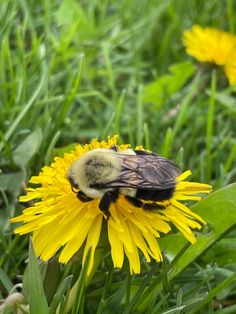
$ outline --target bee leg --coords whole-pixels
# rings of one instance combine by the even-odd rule
[[[78,191],[77,194],[77,198],[82,202],[88,202],[93,200],[94,199],[89,197],[81,191]]]
[[[165,209],[165,206],[163,205],[158,204],[154,203],[148,203],[150,204],[143,203],[143,204],[142,208],[147,211],[155,210],[159,210],[157,209],[161,210]]]
[[[77,192],[73,186],[71,184],[71,188],[72,192],[77,193]]]
[[[165,209],[165,206],[159,204],[153,203],[145,203],[141,200],[137,198],[126,195],[127,196],[125,196],[127,200],[135,206],[135,207],[142,208],[147,211],[151,210],[164,209]]]
[[[118,189],[114,191],[109,191],[104,194],[100,201],[99,206],[100,210],[105,213],[105,214],[109,219],[110,214],[109,209],[111,203],[115,203],[119,195],[118,190]]]

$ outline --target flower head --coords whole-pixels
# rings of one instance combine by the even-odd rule
[[[26,208],[22,215],[12,219],[12,222],[25,222],[22,226],[16,228],[15,233],[22,234],[33,233],[32,239],[36,255],[46,261],[59,251],[59,261],[66,264],[83,245],[83,262],[90,247],[91,253],[88,269],[88,273],[92,270],[94,259],[94,253],[100,238],[102,226],[107,226],[107,233],[114,267],[122,268],[125,255],[129,259],[130,273],[140,273],[139,249],[149,263],[151,257],[157,261],[162,261],[162,255],[157,240],[161,233],[167,234],[171,229],[171,224],[175,225],[180,231],[193,245],[197,241],[191,229],[200,228],[205,223],[203,219],[189,209],[183,202],[190,200],[197,201],[201,199],[198,193],[208,193],[212,190],[210,185],[184,181],[192,172],[186,171],[177,178],[177,185],[173,196],[167,201],[159,202],[166,207],[160,210],[145,211],[132,205],[121,192],[115,203],[111,204],[109,210],[110,214],[109,219],[99,208],[99,198],[86,202],[80,201],[72,190],[67,175],[70,168],[74,161],[90,150],[98,148],[109,148],[117,143],[117,137],[115,136],[99,143],[96,139],[89,144],[76,146],[75,150],[60,157],[56,157],[52,165],[43,167],[39,175],[31,178],[30,183],[40,185],[39,187],[27,189],[27,195],[19,197],[21,202],[26,202],[30,200],[36,200],[33,206]],[[120,151],[127,149],[130,145],[118,145]]]
[[[227,63],[224,67],[224,71],[229,81],[230,85],[232,85],[236,84],[236,49],[235,52],[233,56],[232,57],[232,58],[231,62]]]
[[[225,73],[229,80],[230,84],[234,84],[236,80],[236,65],[235,61],[236,41],[236,37],[226,32],[220,31],[216,29],[208,27],[204,28],[198,25],[193,25],[192,29],[184,31],[183,37],[183,41],[186,48],[187,53],[195,58],[201,62],[209,62],[217,65],[222,66]]]

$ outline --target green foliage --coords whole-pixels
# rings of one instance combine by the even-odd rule
[[[174,96],[177,91],[184,87],[188,79],[191,78],[196,71],[195,67],[190,61],[186,61],[178,64],[174,64],[169,67],[170,74],[165,74],[160,77],[155,81],[150,83],[145,86],[145,93],[144,98],[145,102],[149,102],[156,105],[155,108],[157,111],[161,105],[165,105],[165,98],[171,98],[172,94]]]
[[[206,230],[197,234],[197,243],[189,248],[181,257],[172,272],[170,277],[172,278],[182,271],[186,266],[209,247],[217,240],[221,238],[226,232],[232,229],[235,224],[236,218],[235,203],[236,205],[236,197],[235,193],[236,189],[236,185],[235,183],[213,193],[203,200],[192,207],[192,209],[206,220],[208,224],[205,228]],[[176,255],[182,246],[184,247],[187,243],[186,240],[178,235],[169,235],[159,240],[163,250],[167,249],[168,253]],[[221,215],[223,211],[225,215]]]
[[[44,293],[43,284],[40,273],[37,259],[35,255],[33,247],[32,242],[30,243],[29,254],[29,266],[28,270],[29,290],[29,296],[28,296],[30,308],[30,313],[35,314],[37,313],[40,314],[48,313],[48,307],[46,297]]]
[[[216,27],[234,33],[236,29],[235,15],[236,3],[232,0],[220,2],[216,0],[116,1],[85,1],[69,0],[49,1],[21,0],[0,1],[0,36],[1,40],[0,59],[0,288],[0,313],[15,313],[19,310],[29,313],[67,313],[69,308],[72,313],[213,313],[235,313],[235,265],[236,261],[235,244],[236,185],[232,184],[236,178],[236,125],[235,88],[230,86],[219,69],[204,72],[198,64],[186,55],[181,39],[183,31],[195,23]],[[193,173],[192,180],[212,184],[216,192],[193,207],[209,224],[197,234],[198,242],[194,246],[186,245],[186,241],[175,231],[167,237],[162,235],[160,242],[166,257],[162,264],[142,262],[142,273],[131,277],[126,264],[123,270],[114,270],[109,256],[100,256],[101,261],[89,279],[85,277],[86,262],[83,271],[79,262],[73,261],[67,265],[59,265],[56,260],[38,264],[31,245],[28,253],[28,237],[15,236],[9,218],[20,214],[23,207],[18,201],[18,196],[24,194],[29,177],[38,173],[43,165],[50,164],[54,155],[62,155],[74,148],[74,143],[87,143],[94,137],[101,139],[113,134],[119,134],[119,142],[141,145],[176,161],[182,170],[191,169]]]

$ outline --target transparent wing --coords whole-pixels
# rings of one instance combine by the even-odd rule
[[[148,153],[144,151],[136,151],[136,155],[132,155],[118,154],[122,168],[121,170],[120,177],[116,180],[112,182],[107,183],[103,188],[115,187],[119,188],[124,187],[138,189],[142,189],[157,190],[170,188],[175,187],[176,183],[176,178],[180,173],[180,169],[173,163],[169,160],[153,153]]]

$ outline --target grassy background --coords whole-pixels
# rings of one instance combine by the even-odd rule
[[[74,143],[87,143],[93,137],[104,139],[109,135],[119,134],[121,143],[141,144],[148,148],[176,161],[182,170],[191,169],[193,173],[192,179],[212,184],[216,190],[234,181],[236,176],[236,141],[235,137],[236,125],[235,94],[220,69],[206,71],[187,55],[182,43],[182,32],[194,24],[219,28],[234,33],[236,26],[234,15],[236,4],[234,0],[223,1],[179,0],[154,1],[150,0],[92,1],[25,1],[0,1],[0,35],[1,39],[0,58],[0,140],[0,210],[0,297],[5,299],[16,283],[21,283],[28,255],[28,238],[15,236],[9,218],[21,212],[22,208],[17,201],[29,177],[38,173],[42,166],[50,163],[54,155],[62,154]],[[209,291],[213,291],[219,282],[235,272],[235,234],[233,230],[226,238],[202,255],[178,277],[174,283],[152,299],[147,313],[183,313],[182,305],[194,300],[199,303]],[[101,269],[99,274],[91,284],[84,299],[85,313],[89,313],[88,300],[93,314],[99,303],[99,311],[107,314],[116,303],[118,313],[122,313],[124,306],[123,298],[117,302],[123,278],[132,296],[142,277],[130,278],[124,271],[107,280]],[[209,313],[220,307],[218,303],[231,305],[232,295],[235,301],[235,283],[230,282],[227,288],[223,287],[204,304],[198,313]],[[56,264],[57,274],[51,280],[56,288],[64,277],[70,274],[79,277],[80,265],[63,267]],[[107,292],[114,297],[104,303]],[[106,279],[106,291],[101,289]],[[194,304],[187,312],[194,311]],[[126,294],[126,305],[130,303]],[[194,270],[196,277],[191,276]]]

